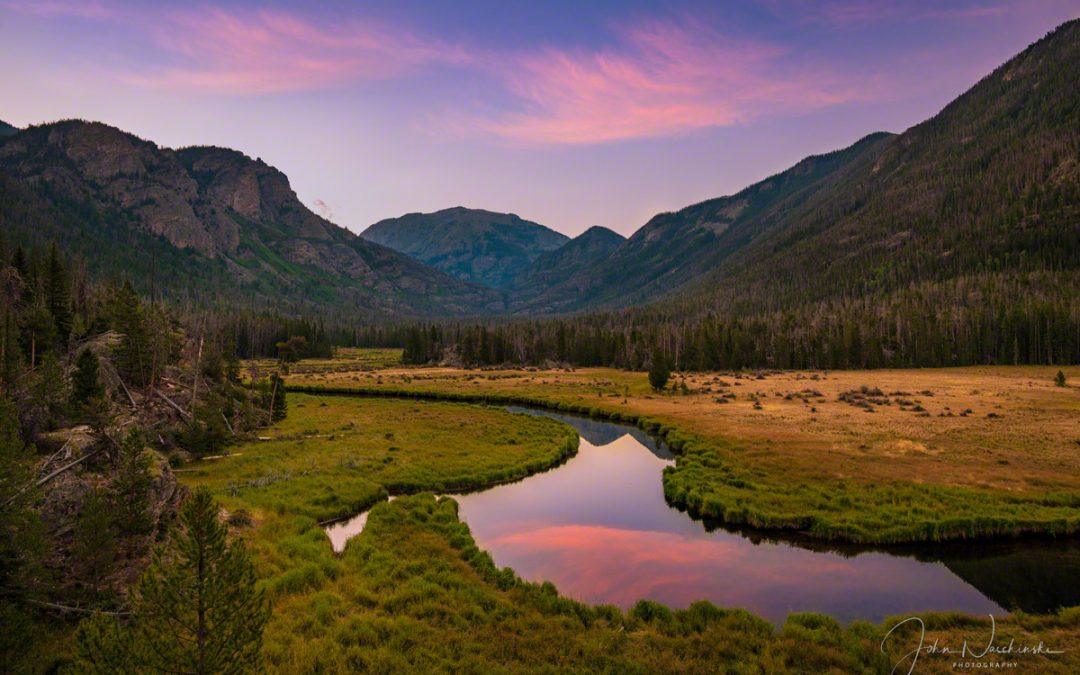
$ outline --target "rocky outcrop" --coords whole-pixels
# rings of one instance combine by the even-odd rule
[[[126,257],[141,266],[154,244],[145,235],[159,235],[173,247],[198,256],[160,252],[154,260],[157,289],[186,298],[201,293],[250,306],[252,298],[265,305],[364,313],[407,314],[473,314],[503,309],[497,293],[462,281],[377,244],[369,242],[311,212],[299,199],[284,173],[260,160],[223,147],[190,147],[174,152],[104,124],[71,120],[26,129],[0,140],[0,179],[9,177],[34,191],[8,198],[12,201],[44,200],[40,207],[33,205],[9,224],[0,212],[0,221],[18,242],[21,228],[24,239],[52,238],[80,249],[69,250],[108,268],[101,256],[106,249],[123,269],[104,270],[127,277],[135,265],[121,263]],[[52,207],[60,210],[67,218],[42,213]],[[136,229],[143,239],[125,234]]]

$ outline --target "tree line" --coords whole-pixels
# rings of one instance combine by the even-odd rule
[[[769,313],[730,314],[704,309],[692,315],[657,306],[560,318],[506,322],[433,322],[413,324],[406,330],[403,360],[414,365],[447,361],[469,366],[549,363],[645,370],[658,353],[676,370],[722,370],[746,368],[825,369],[1023,364],[1068,364],[1080,361],[1080,273],[1074,272],[1034,272],[1024,275],[985,274],[911,286],[903,291],[839,298]]]
[[[254,664],[268,611],[242,544],[227,542],[228,528],[218,522],[218,505],[201,492],[186,502],[174,525],[175,507],[167,500],[174,489],[167,486],[165,461],[225,452],[238,438],[287,414],[285,387],[278,367],[259,380],[242,382],[235,333],[222,329],[227,317],[184,312],[142,299],[130,284],[92,283],[78,263],[66,259],[55,244],[42,248],[11,247],[0,236],[0,624],[0,671],[17,670],[27,646],[75,617],[92,616],[78,634],[80,672],[137,672],[165,668],[201,673],[232,671]],[[130,594],[125,580],[142,567],[155,540],[162,543]],[[320,350],[318,326],[302,325],[311,331]]]

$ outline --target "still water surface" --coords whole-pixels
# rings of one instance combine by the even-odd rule
[[[1014,607],[1037,613],[1080,603],[1080,543],[1074,540],[942,545],[875,550],[851,547],[822,548],[820,543],[794,538],[779,540],[768,534],[719,530],[669,506],[663,497],[661,472],[675,460],[666,447],[635,427],[543,411],[509,408],[513,411],[552,417],[574,426],[582,437],[578,454],[562,466],[517,482],[454,497],[479,546],[490,553],[499,567],[509,566],[528,581],[552,581],[562,594],[590,603],[608,603],[627,608],[643,597],[680,608],[702,598],[724,607],[742,607],[779,624],[794,611],[822,611],[845,623],[858,618],[877,622],[890,615],[936,610],[1002,615]],[[367,513],[327,529],[336,551],[363,528]]]

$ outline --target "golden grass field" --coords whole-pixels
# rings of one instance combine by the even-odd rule
[[[862,480],[883,479],[1014,492],[1080,489],[1080,367],[1063,368],[1072,386],[1056,387],[1053,382],[1057,367],[1004,367],[816,372],[702,373],[675,374],[673,382],[685,380],[690,394],[656,394],[650,391],[645,374],[602,368],[573,370],[477,370],[390,367],[375,371],[295,372],[288,377],[289,385],[402,389],[413,391],[514,394],[656,417],[686,432],[735,443],[743,448],[741,458],[793,477]],[[889,405],[872,405],[873,413],[839,399],[841,393],[865,387],[881,389]],[[912,405],[902,406],[896,400],[910,401]]]

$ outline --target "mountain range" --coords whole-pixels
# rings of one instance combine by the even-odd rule
[[[1063,25],[990,74],[932,118],[900,134],[874,133],[841,150],[811,157],[740,192],[655,216],[629,238],[595,227],[573,240],[519,216],[459,207],[380,221],[358,236],[314,214],[298,200],[283,172],[235,151],[207,146],[171,151],[102,124],[70,121],[28,128],[0,138],[0,223],[15,241],[54,239],[85,260],[92,273],[130,277],[171,297],[217,297],[298,311],[327,310],[407,316],[560,314],[662,302],[665,310],[692,313],[702,307],[738,314],[784,310],[836,298],[889,293],[978,274],[1012,275],[1034,271],[1062,272],[1080,269],[1080,38],[1080,20]]]
[[[502,309],[501,300],[493,290],[456,279],[393,250],[368,241],[314,214],[299,201],[284,173],[234,150],[206,146],[171,151],[104,124],[72,120],[32,127],[5,138],[0,146],[0,222],[4,236],[29,245],[54,240],[85,261],[91,273],[127,279],[146,292],[153,287],[172,299],[231,305],[272,307],[293,312],[340,310],[402,315],[482,313]]]

